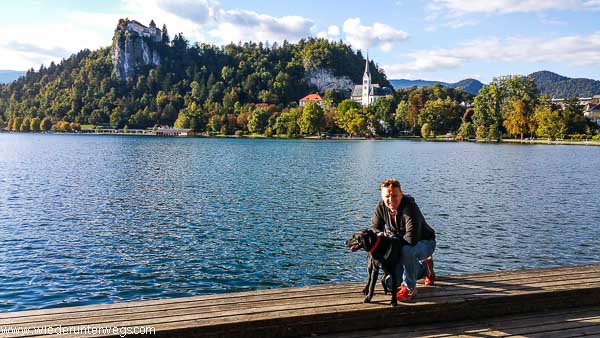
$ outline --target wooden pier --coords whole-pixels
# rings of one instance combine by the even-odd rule
[[[600,264],[579,266],[505,272],[444,276],[439,277],[434,287],[419,286],[419,295],[412,301],[391,309],[388,295],[382,295],[379,284],[372,304],[363,304],[361,291],[363,283],[350,283],[294,288],[287,288],[158,300],[16,312],[0,313],[0,327],[41,328],[45,327],[60,328],[64,332],[74,329],[64,337],[94,336],[119,336],[118,332],[101,334],[83,335],[74,330],[78,327],[114,328],[154,327],[155,333],[151,337],[286,337],[331,335],[331,337],[408,336],[446,337],[456,335],[477,337],[518,335],[523,336],[542,336],[551,329],[567,337],[585,334],[600,336]],[[2,337],[42,336],[38,333],[0,333]],[[527,327],[539,327],[536,334]]]

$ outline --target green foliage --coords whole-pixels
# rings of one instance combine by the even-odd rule
[[[423,125],[428,123],[428,127],[432,133],[438,135],[458,129],[462,113],[457,103],[448,97],[444,100],[440,99],[432,100],[427,101],[427,102],[419,114],[419,124]]]
[[[298,107],[299,108],[293,108],[283,112],[277,117],[274,127],[276,133],[281,135],[284,134],[290,137],[294,135],[300,134],[300,129],[299,122],[300,118],[303,113],[303,109]]]
[[[13,119],[13,123],[10,129],[12,131],[20,131],[21,126],[23,122],[23,118],[17,117]]]
[[[268,122],[269,114],[266,110],[259,108],[250,114],[248,118],[248,130],[252,133],[263,133],[266,127]]]
[[[51,119],[49,117],[45,117],[40,123],[40,130],[43,131],[48,131],[51,129],[52,125]]]
[[[519,135],[522,139],[524,134],[529,131],[528,124],[529,116],[526,115],[525,104],[521,98],[515,97],[511,97],[503,108],[503,119],[504,117],[503,125],[508,133],[515,136]]]
[[[40,130],[40,118],[36,117],[30,120],[30,130],[33,132],[39,132]]]
[[[311,135],[315,133],[319,133],[324,129],[325,123],[325,118],[323,110],[319,105],[315,102],[310,101],[304,106],[302,114],[298,122],[300,129],[301,133]]]
[[[363,109],[353,107],[349,109],[344,112],[343,110],[338,108],[338,110],[334,116],[335,122],[340,128],[346,132],[351,136],[355,135],[366,134],[368,130],[368,118],[366,114]]]
[[[532,126],[529,121],[539,100],[539,93],[532,78],[515,75],[496,78],[490,84],[483,87],[475,98],[474,107],[474,113],[472,117],[473,122],[477,127],[484,126],[488,131],[488,139],[499,139],[496,134],[502,134],[502,127],[508,126],[510,129],[509,133],[514,135],[526,133],[525,125],[531,133]],[[504,123],[506,117],[510,120]]]
[[[537,128],[537,135],[540,137],[545,137],[551,139],[562,138],[566,133],[567,129],[566,125],[562,119],[561,120],[560,112],[552,109],[549,105],[541,105],[536,108],[534,115],[534,119],[536,120]]]
[[[32,129],[30,129],[31,124],[31,120],[29,117],[25,117],[21,123],[20,128],[19,126],[19,131],[24,132],[28,132]]]
[[[471,122],[463,122],[460,126],[458,133],[463,139],[467,139],[472,138],[476,136],[475,129],[475,128]]]
[[[36,71],[30,71],[23,77],[9,85],[0,86],[0,116],[13,119],[9,127],[14,130],[20,129],[21,119],[15,128],[14,118],[35,117],[48,117],[52,120],[112,126],[117,129],[127,125],[133,128],[147,128],[157,125],[184,125],[189,121],[190,128],[200,132],[206,130],[209,119],[215,115],[224,116],[232,113],[236,118],[236,123],[222,122],[226,129],[232,132],[237,128],[248,130],[248,116],[253,109],[242,108],[262,102],[277,106],[277,112],[293,106],[298,99],[308,93],[311,89],[305,80],[305,71],[319,67],[330,69],[338,76],[346,76],[358,82],[361,78],[364,66],[364,57],[344,43],[312,38],[302,40],[296,44],[285,43],[271,47],[258,43],[230,44],[222,47],[206,44],[191,45],[180,33],[171,38],[164,31],[159,49],[162,65],[140,67],[134,76],[123,82],[114,76],[110,47],[94,51],[84,50],[64,60],[58,65],[53,63]],[[330,115],[343,96],[341,92],[325,93],[327,107],[326,113]],[[374,82],[388,85],[384,73],[372,62],[371,69]],[[268,112],[274,126],[276,121],[275,110]],[[115,40],[125,39],[124,34],[117,33]],[[335,128],[330,118],[329,128]],[[265,129],[258,124],[259,130]]]
[[[478,140],[482,140],[487,138],[488,134],[488,130],[484,125],[481,125],[477,126],[475,131],[476,137]]]

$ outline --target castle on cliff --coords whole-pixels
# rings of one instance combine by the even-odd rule
[[[160,42],[162,38],[162,31],[156,27],[155,21],[151,20],[148,27],[142,24],[135,20],[123,19],[119,23],[118,28],[123,29],[129,32],[135,32],[140,36],[149,38],[156,42]]]
[[[148,27],[134,20],[124,19],[120,19],[114,34],[111,55],[114,73],[117,77],[124,80],[128,77],[134,76],[137,68],[147,65],[161,65],[161,59],[159,51],[161,42],[163,37],[163,32],[158,28],[152,19]]]

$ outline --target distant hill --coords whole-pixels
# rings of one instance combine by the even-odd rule
[[[405,88],[409,88],[414,86],[419,87],[432,86],[436,84],[451,88],[461,88],[467,92],[476,95],[484,84],[475,79],[465,79],[455,83],[448,83],[440,81],[414,80],[399,79],[397,80],[390,80],[390,82],[395,89]]]
[[[0,70],[0,83],[7,83],[11,82],[24,75],[25,71],[4,70]]]
[[[528,75],[533,78],[536,85],[541,94],[551,98],[585,97],[589,97],[600,94],[600,81],[584,78],[570,78],[548,71],[539,71]]]

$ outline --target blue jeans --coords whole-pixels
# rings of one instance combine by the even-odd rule
[[[436,240],[420,240],[415,246],[405,245],[402,248],[401,263],[396,266],[395,274],[398,280],[402,280],[402,284],[406,285],[411,290],[415,288],[417,280],[423,278],[428,274],[425,265],[421,262],[433,254],[436,246]],[[389,289],[391,290],[391,278],[388,278],[385,282]]]

